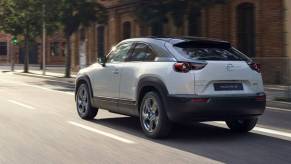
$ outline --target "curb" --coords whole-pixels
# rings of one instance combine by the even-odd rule
[[[68,84],[73,84],[75,83],[75,79],[74,77],[70,78],[66,78],[58,76],[48,75],[43,75],[32,73],[26,73],[16,72],[12,72],[16,75],[18,75],[30,77],[41,78],[45,79],[58,81],[63,82],[70,83]]]

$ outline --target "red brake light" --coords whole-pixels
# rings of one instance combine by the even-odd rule
[[[199,103],[207,103],[209,100],[209,98],[194,98],[193,97],[192,102]]]
[[[257,96],[256,99],[256,101],[266,101],[266,96]]]
[[[191,70],[200,70],[204,68],[207,64],[205,63],[195,63],[181,62],[177,62],[179,63],[175,63],[174,66],[175,71],[184,73],[188,73]]]
[[[249,65],[251,69],[252,69],[258,72],[259,73],[261,73],[261,65],[256,63],[250,63]]]
[[[191,67],[189,63],[175,63],[174,66],[175,71],[179,72],[188,73],[191,69]]]

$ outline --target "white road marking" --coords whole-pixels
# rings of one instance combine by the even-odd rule
[[[69,124],[79,127],[92,132],[97,133],[110,138],[113,139],[120,141],[124,143],[131,144],[135,144],[135,142],[124,138],[118,136],[113,134],[102,131],[91,127],[80,124],[75,122],[69,121],[68,122]]]
[[[74,95],[74,93],[61,91],[56,90],[48,88],[35,85],[27,84],[23,83],[19,83],[21,84],[27,86],[36,88],[41,89],[52,92],[56,92],[64,94],[73,95]]]
[[[256,132],[260,132],[265,134],[274,135],[280,136],[282,137],[286,137],[290,139],[291,139],[291,133],[286,132],[282,131],[276,130],[265,128],[260,127],[256,127],[251,131]],[[226,125],[225,122],[215,121],[215,123],[222,125]]]
[[[273,134],[273,135],[277,135],[285,137],[291,138],[291,133],[281,131],[270,129],[258,127],[255,127],[254,130],[255,131],[266,133]]]
[[[12,100],[8,100],[8,102],[12,103],[25,108],[34,110],[35,108],[31,106],[27,105],[17,101]]]
[[[273,90],[282,91],[286,91],[286,89],[279,88],[275,88],[269,87],[265,89],[268,90]]]
[[[274,107],[265,107],[268,109],[280,111],[291,112],[291,109],[287,109]]]

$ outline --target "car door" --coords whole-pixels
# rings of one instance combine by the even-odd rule
[[[145,68],[144,65],[150,66],[154,61],[156,57],[156,55],[148,45],[144,43],[135,43],[135,45],[130,56],[127,60],[126,64],[123,64],[120,68],[121,72],[120,85],[120,100],[119,107],[122,112],[128,114],[134,115],[138,114],[134,107],[134,106],[136,102],[136,96],[137,82],[139,79],[139,74],[143,72]]]
[[[97,100],[100,107],[105,109],[109,109],[115,111],[119,110],[118,109],[119,90],[120,78],[120,70],[118,69],[118,65],[126,59],[128,55],[130,48],[131,50],[132,43],[123,43],[114,48],[113,49],[107,57],[105,66],[103,67],[99,65],[100,67],[93,71],[93,75],[92,84],[93,88],[94,96]]]

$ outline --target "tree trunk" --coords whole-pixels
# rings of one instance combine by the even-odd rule
[[[71,54],[72,56],[71,47],[71,43],[70,36],[66,36],[66,41],[67,45],[66,43],[67,48],[66,59],[65,64],[66,68],[65,69],[65,76],[66,78],[70,78],[71,76]]]
[[[25,38],[25,49],[24,47],[25,51],[24,64],[24,73],[28,73],[29,71],[29,38],[26,34],[24,40]]]

